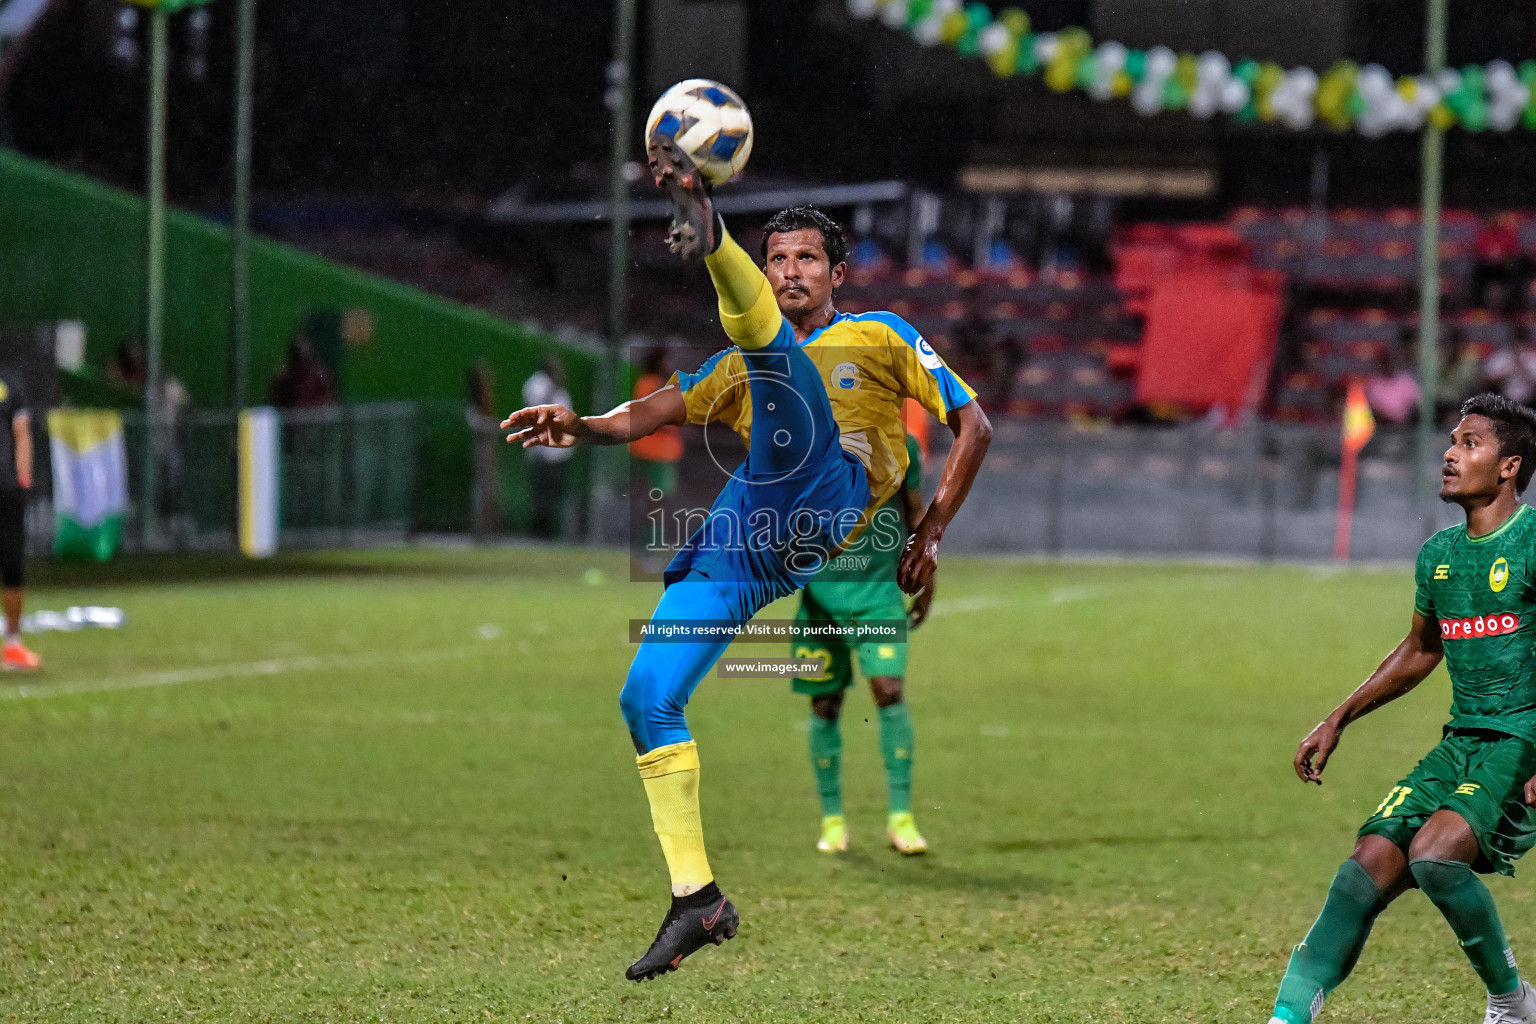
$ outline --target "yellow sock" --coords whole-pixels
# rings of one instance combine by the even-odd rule
[[[717,249],[706,257],[705,262],[717,291],[719,310],[723,327],[730,340],[744,349],[759,349],[770,343],[780,330],[783,320],[767,278],[748,254],[726,233]]]
[[[690,740],[657,748],[637,758],[637,765],[649,800],[654,827],[668,865],[674,895],[685,895],[701,888],[713,880],[704,846],[698,794],[699,778],[699,760],[695,742]]]

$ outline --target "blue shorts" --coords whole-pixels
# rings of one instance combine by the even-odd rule
[[[777,338],[762,350],[744,351],[753,411],[748,457],[732,474],[701,526],[673,559],[663,576],[667,586],[652,619],[705,619],[743,625],[764,606],[799,589],[841,550],[871,501],[867,476],[861,462],[843,450],[822,378],[785,321]],[[621,707],[639,753],[691,738],[682,711],[691,693],[731,641],[729,636],[693,643],[647,640],[640,645],[621,696]]]

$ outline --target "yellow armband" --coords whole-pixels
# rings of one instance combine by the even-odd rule
[[[724,233],[720,245],[705,261],[718,295],[718,303],[722,324],[729,339],[744,349],[759,349],[770,343],[782,328],[782,317],[768,281],[762,271],[728,233]]]

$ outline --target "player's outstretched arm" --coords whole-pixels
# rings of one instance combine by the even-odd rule
[[[992,429],[990,422],[975,399],[949,412],[947,422],[956,439],[946,459],[939,485],[921,522],[909,539],[898,568],[898,583],[906,593],[915,594],[931,585],[936,570],[939,545],[948,526],[967,496],[990,444]]]
[[[1301,781],[1321,784],[1322,773],[1345,728],[1359,718],[1409,692],[1431,673],[1444,657],[1438,619],[1415,612],[1409,633],[1365,681],[1302,741],[1292,763]]]
[[[567,448],[579,443],[605,445],[628,443],[648,435],[667,424],[680,425],[686,422],[686,411],[682,394],[677,387],[669,385],[643,398],[629,401],[602,415],[581,417],[569,408],[553,405],[528,407],[513,413],[501,423],[502,429],[511,431],[507,437],[508,443],[518,443],[524,448],[536,447]]]
[[[730,341],[744,349],[759,349],[771,343],[781,330],[783,319],[768,279],[754,261],[724,229],[722,224],[717,224],[716,229],[720,234],[720,245],[706,257],[705,261],[718,295],[718,303],[722,324]]]

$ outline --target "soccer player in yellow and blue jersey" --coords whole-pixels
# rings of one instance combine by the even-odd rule
[[[650,949],[625,974],[636,981],[668,973],[696,949],[734,937],[739,915],[715,883],[704,847],[698,797],[699,755],[682,713],[688,697],[740,629],[761,607],[800,588],[856,537],[903,482],[907,458],[901,403],[910,396],[947,421],[956,436],[937,491],[901,557],[897,579],[909,594],[931,583],[941,539],[974,480],[990,439],[990,426],[970,391],[911,326],[888,312],[851,316],[836,312],[831,296],[844,277],[846,244],[838,227],[818,211],[802,208],[775,215],[765,235],[763,269],[728,236],[691,161],[662,135],[648,144],[652,169],[674,206],[673,249],[685,258],[703,257],[716,289],[722,323],[733,346],[654,393],[599,416],[581,417],[559,405],[522,409],[503,422],[511,441],[529,447],[627,443],[669,424],[720,424],[735,430],[748,445],[747,460],[732,471],[707,517],[664,572],[665,589],[651,622],[691,623],[705,638],[672,643],[653,635],[640,645],[619,698],[672,882],[672,904]]]

